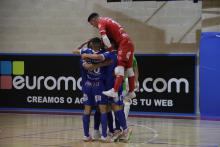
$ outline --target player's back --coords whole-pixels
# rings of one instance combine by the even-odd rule
[[[114,86],[115,76],[114,74],[114,70],[117,65],[117,56],[115,52],[109,52],[108,58],[112,60],[113,62],[112,64],[106,67],[106,75],[105,84],[105,88],[108,89],[112,88]]]
[[[104,67],[100,67],[94,70],[90,70],[92,71],[88,70],[87,73],[87,79],[91,81],[95,81],[104,80],[106,76],[106,68]],[[91,63],[93,64],[96,64],[102,62],[102,61],[90,59],[90,60],[85,61]],[[93,52],[88,53],[91,54],[101,54],[105,52],[104,50],[97,51],[97,52],[93,50]]]
[[[119,23],[108,17],[100,17],[99,28],[99,30],[102,36],[102,33],[106,33],[106,35],[110,38],[108,39],[112,39],[117,43],[119,43],[123,38],[128,37],[128,36],[121,25]]]

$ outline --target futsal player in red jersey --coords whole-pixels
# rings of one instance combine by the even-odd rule
[[[113,50],[112,44],[111,46],[110,40],[113,40],[118,48],[117,62],[118,62],[116,67],[115,70],[116,79],[113,88],[107,91],[103,91],[103,94],[110,97],[117,98],[118,98],[118,91],[123,81],[125,73],[126,73],[128,77],[129,87],[129,91],[126,95],[125,98],[131,99],[137,96],[134,92],[135,84],[135,79],[134,72],[132,67],[134,51],[134,46],[131,40],[128,35],[124,30],[122,26],[119,23],[108,17],[102,17],[98,15],[100,14],[94,13],[93,13],[88,16],[88,21],[92,26],[97,27],[102,38],[104,45],[108,48],[109,52]]]

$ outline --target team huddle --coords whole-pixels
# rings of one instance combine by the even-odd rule
[[[81,55],[80,66],[81,64],[82,88],[84,104],[83,123],[84,136],[83,140],[88,141],[99,140],[108,143],[118,141],[129,142],[132,133],[132,129],[128,128],[127,121],[128,111],[129,111],[132,98],[137,97],[134,91],[138,86],[138,82],[134,82],[136,78],[133,70],[133,66],[137,66],[134,56],[134,47],[129,37],[122,27],[116,22],[110,18],[106,17],[101,17],[96,13],[92,13],[88,18],[88,22],[93,26],[99,29],[99,31],[101,38],[96,37],[89,40],[73,51],[73,53],[77,53]],[[96,105],[96,110],[94,116],[94,128],[93,135],[91,135],[89,130],[90,126],[90,117],[92,109]],[[126,87],[122,84],[125,80],[125,74],[128,80],[128,86],[126,91]],[[101,134],[99,129],[101,123]],[[82,47],[87,44],[86,48]],[[113,121],[113,114],[115,119]],[[117,50],[117,53],[114,51]]]

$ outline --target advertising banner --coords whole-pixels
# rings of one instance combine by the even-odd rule
[[[81,89],[81,82],[79,61],[81,57],[72,55],[48,54],[0,54],[0,108],[34,108],[57,109],[65,109],[78,110],[83,108],[83,101]],[[195,113],[195,77],[196,73],[195,69],[196,59],[195,55],[136,55],[139,71],[139,78],[140,88],[136,98],[132,99],[131,111],[140,112],[150,112],[173,113],[187,113],[185,114]]]
[[[187,113],[195,113],[195,91],[196,93],[195,86],[195,72],[196,56],[172,55],[154,55],[150,56],[148,55],[146,56],[137,56],[138,65],[139,69],[139,73],[140,89],[135,99],[133,99],[133,103],[132,110],[135,111],[152,112]]]

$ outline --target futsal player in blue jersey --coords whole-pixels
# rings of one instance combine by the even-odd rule
[[[123,130],[123,132],[116,132],[113,137],[113,140],[115,140],[119,138],[125,141],[128,141],[130,138],[132,131],[131,129],[127,127],[127,124],[123,108],[123,102],[121,98],[120,97],[118,98],[112,99],[108,99],[109,102],[113,111],[114,111],[115,116]],[[114,84],[115,77],[114,74],[114,69],[117,64],[117,56],[112,52],[106,52],[102,54],[84,54],[82,55],[82,59],[90,59],[103,61],[108,58],[111,59],[112,59],[113,63],[109,66],[108,65],[106,70],[107,70],[105,82],[105,88],[108,89],[108,88],[113,86]]]
[[[84,99],[84,112],[83,117],[84,139],[85,141],[89,141],[93,140],[89,133],[89,128],[90,116],[92,108],[96,103],[99,107],[101,113],[101,117],[102,133],[101,140],[104,142],[112,142],[111,138],[107,138],[107,110],[108,98],[102,94],[103,89],[105,91],[104,80],[106,77],[106,69],[105,67],[101,67],[94,70],[86,70],[86,76],[84,79],[83,87]],[[89,54],[101,54],[105,52],[101,49],[100,51],[101,44],[101,40],[98,38],[92,38],[91,43],[93,50],[89,49],[82,49],[79,51],[82,57],[84,53]],[[97,64],[101,61],[94,59],[86,59],[82,60],[82,65],[86,64],[84,63],[90,63]]]
[[[82,81],[81,80],[82,86],[82,90],[84,102],[83,101],[84,106],[84,110],[82,119],[83,121],[84,136],[83,140],[86,141],[91,141],[93,140],[90,134],[89,135],[90,118],[92,107],[96,105],[95,102],[94,98],[92,98],[88,99],[87,93],[89,85],[88,86],[87,79],[87,69],[86,71],[83,67],[83,63],[85,63],[85,61],[81,59],[80,60],[80,65]],[[77,48],[73,50],[73,53],[76,54],[82,54],[86,53],[89,54],[93,53],[92,47],[91,45],[91,41],[87,41]],[[84,44],[85,46],[87,43],[87,48],[83,48]]]

